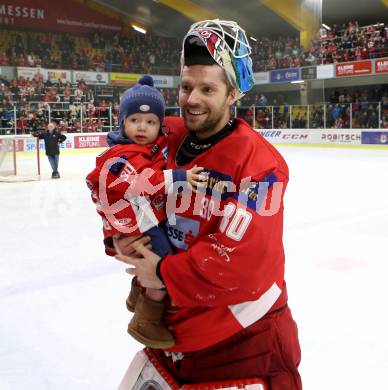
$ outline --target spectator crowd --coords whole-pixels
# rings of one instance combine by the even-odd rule
[[[14,127],[15,123],[14,106],[17,110],[16,127],[20,133],[26,133],[37,130],[50,120],[58,123],[58,127],[69,132],[91,131],[106,131],[112,126],[117,126],[120,97],[126,87],[100,86],[88,85],[82,80],[75,84],[60,81],[54,82],[40,78],[27,79],[21,77],[8,81],[0,76],[0,129],[9,129]],[[162,89],[161,90],[165,98],[167,107],[178,107],[177,99],[178,93],[177,89]]]
[[[157,36],[151,33],[143,34],[133,32],[105,35],[100,32],[84,35],[48,33],[14,30],[0,30],[0,65],[22,66],[87,70],[112,72],[110,71],[175,75],[179,73],[179,59],[181,47],[177,39]],[[254,72],[275,69],[360,60],[388,56],[388,25],[381,23],[365,26],[359,26],[357,21],[351,21],[340,26],[334,24],[330,30],[323,28],[318,32],[308,48],[302,47],[297,36],[277,37],[257,37],[257,41],[251,41]]]
[[[303,48],[300,44],[299,39],[295,37],[280,37],[276,39],[265,37],[259,38],[256,43],[252,46],[254,67],[255,71],[266,71],[283,68],[297,67],[342,62],[362,60],[388,56],[388,26],[382,23],[360,27],[357,21],[353,22],[349,22],[341,26],[333,25],[330,30],[323,28],[316,35],[309,48]]]
[[[38,66],[45,68],[83,70],[112,72],[113,71],[136,73],[169,74],[177,74],[179,61],[179,48],[177,39],[156,36],[150,33],[144,34],[135,33],[108,35],[98,32],[86,35],[35,32],[15,30],[0,30],[0,65],[21,66],[33,67]]]

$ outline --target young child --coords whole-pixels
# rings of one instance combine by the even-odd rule
[[[105,248],[108,255],[115,255],[116,251],[113,245],[113,239],[125,236],[136,236],[143,234],[151,238],[152,250],[162,257],[173,251],[162,225],[166,218],[164,194],[171,189],[175,182],[186,182],[194,189],[204,180],[200,174],[202,168],[196,166],[189,170],[163,170],[166,162],[167,144],[167,136],[161,130],[165,109],[165,103],[162,95],[155,87],[151,76],[143,76],[135,86],[125,91],[120,101],[119,120],[120,130],[109,133],[107,138],[110,148],[96,158],[96,168],[87,176],[86,180],[98,212],[102,217]],[[164,306],[165,290],[143,289],[133,277],[131,291],[127,300],[127,309],[135,312],[128,326],[128,333],[138,341],[152,348],[171,348],[174,344],[173,337],[162,320]]]

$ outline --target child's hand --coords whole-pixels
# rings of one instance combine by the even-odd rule
[[[189,186],[193,191],[197,192],[206,185],[207,181],[207,175],[202,173],[204,169],[203,167],[197,167],[197,165],[195,165],[195,166],[188,170],[187,171],[187,179]]]
[[[113,238],[113,242],[115,250],[118,255],[132,256],[136,256],[137,254],[133,244],[137,241],[142,244],[148,249],[153,249],[150,242],[151,240],[149,236],[144,236],[140,235],[136,236],[114,235]]]

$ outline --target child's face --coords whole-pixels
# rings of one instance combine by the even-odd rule
[[[128,116],[124,121],[124,130],[127,137],[137,144],[141,144],[142,145],[152,143],[157,139],[159,133],[160,125],[160,120],[155,114],[151,113],[136,113]]]

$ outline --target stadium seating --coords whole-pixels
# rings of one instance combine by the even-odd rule
[[[88,70],[162,74],[168,75],[179,73],[180,42],[176,39],[156,36],[150,33],[145,35],[136,33],[106,35],[99,33],[84,35],[33,32],[10,30],[1,30],[0,35],[0,65],[23,66],[34,66],[39,65],[50,68],[66,68]],[[333,25],[330,30],[320,29],[309,48],[305,48],[300,45],[298,37],[258,37],[256,42],[252,42],[253,63],[254,71],[265,71],[284,68],[366,59],[388,56],[388,27],[382,23],[360,27],[357,22],[349,22],[340,27]]]

